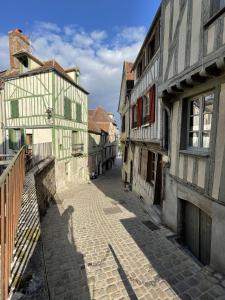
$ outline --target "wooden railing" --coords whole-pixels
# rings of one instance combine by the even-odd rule
[[[11,161],[6,169],[0,177],[0,205],[1,227],[1,294],[1,299],[3,300],[7,299],[9,293],[9,289],[11,272],[11,264],[13,260],[13,253],[17,227],[19,219],[23,189],[25,173],[25,150],[23,147],[16,156]]]

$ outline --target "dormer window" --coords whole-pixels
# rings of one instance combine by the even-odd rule
[[[19,58],[21,70],[22,73],[27,72],[29,69],[29,60],[27,56],[23,56]]]

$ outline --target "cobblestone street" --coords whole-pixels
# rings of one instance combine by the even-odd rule
[[[42,234],[45,262],[49,288],[51,299],[57,300],[84,299],[196,299],[208,300],[213,299],[225,299],[225,279],[221,274],[215,273],[208,267],[202,267],[190,254],[171,238],[173,233],[160,224],[150,224],[151,229],[145,226],[144,221],[156,221],[156,215],[152,209],[152,216],[148,214],[140,200],[135,193],[124,191],[120,176],[120,169],[118,165],[103,176],[89,184],[83,184],[76,188],[70,187],[62,194],[63,200],[62,205],[52,205],[43,220],[42,225]]]

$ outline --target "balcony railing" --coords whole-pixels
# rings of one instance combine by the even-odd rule
[[[1,226],[1,299],[6,300],[8,296],[9,290],[9,282],[11,274],[11,265],[13,258],[13,254],[15,238],[20,214],[21,202],[23,190],[24,181],[25,173],[25,150],[23,147],[19,152],[11,161],[6,169],[0,177],[0,204]]]
[[[72,147],[72,155],[75,156],[79,156],[83,154],[84,150],[84,144],[73,144]]]

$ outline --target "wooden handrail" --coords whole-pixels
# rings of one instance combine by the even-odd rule
[[[13,253],[17,227],[19,221],[22,198],[23,189],[25,174],[25,149],[23,146],[9,164],[0,177],[0,204],[1,226],[1,291],[2,300],[6,300],[8,296],[9,292],[9,287],[11,272],[11,264],[13,261]]]

